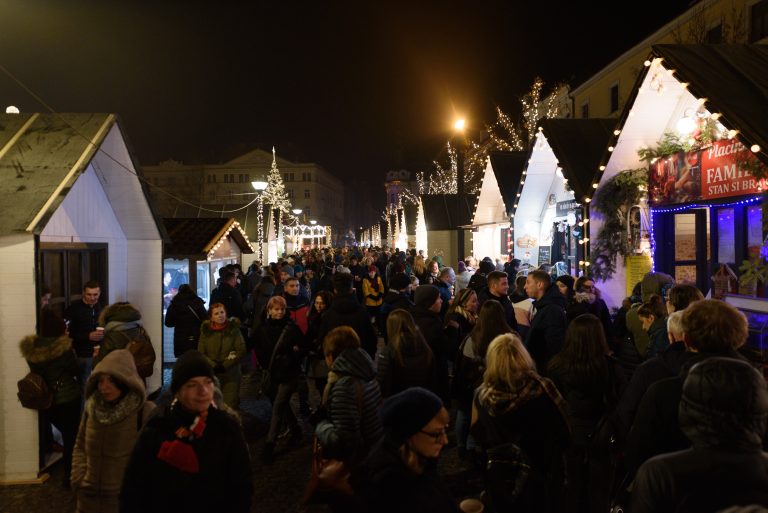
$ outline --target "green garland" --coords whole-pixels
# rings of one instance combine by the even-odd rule
[[[593,210],[602,214],[605,220],[596,238],[591,244],[590,267],[592,276],[596,279],[605,281],[611,278],[616,271],[616,259],[619,254],[626,256],[630,255],[632,251],[627,235],[627,215],[632,206],[637,205],[646,193],[648,182],[648,171],[645,167],[621,171],[605,183],[596,193],[591,204]]]

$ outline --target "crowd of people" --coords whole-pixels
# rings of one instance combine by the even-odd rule
[[[436,469],[443,447],[455,444],[458,456],[483,479],[485,511],[606,512],[618,504],[626,511],[719,511],[731,506],[768,505],[768,456],[765,452],[768,398],[760,355],[747,346],[747,320],[738,310],[662,273],[648,273],[613,315],[592,278],[553,274],[545,269],[520,269],[520,261],[462,260],[455,269],[415,251],[346,248],[300,252],[265,266],[256,261],[245,273],[235,264],[223,267],[208,307],[184,284],[169,304],[164,323],[174,329],[174,364],[170,389],[155,402],[149,401],[131,354],[111,332],[141,329],[139,312],[126,302],[100,310],[90,281],[80,303],[68,309],[69,328],[49,310],[42,310],[39,334],[22,341],[22,354],[57,390],[55,405],[45,413],[64,436],[67,483],[77,490],[78,511],[249,511],[252,500],[251,461],[238,416],[241,380],[257,378],[273,409],[260,463],[267,466],[280,456],[281,439],[290,447],[305,441],[301,422],[310,423],[324,458],[342,463],[344,485],[322,495],[334,511],[459,511],[459,506]],[[320,404],[308,400],[314,387]]]

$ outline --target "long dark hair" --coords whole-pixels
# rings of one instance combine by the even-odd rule
[[[427,354],[427,359],[430,364],[433,356],[432,351],[414,321],[412,316],[407,310],[401,309],[395,309],[387,316],[387,329],[388,343],[392,349],[397,364],[401,367],[403,366],[403,351],[406,346],[417,348],[420,346]]]
[[[507,333],[513,333],[511,327],[507,324],[503,308],[499,302],[495,300],[488,300],[483,303],[479,313],[476,325],[470,333],[473,344],[473,351],[476,357],[484,357],[492,340],[499,335]]]
[[[592,314],[582,314],[573,319],[568,325],[562,350],[552,357],[548,365],[548,373],[553,375],[568,376],[570,384],[577,383],[593,382],[601,379],[606,375],[607,367],[606,357],[610,352],[600,319]]]

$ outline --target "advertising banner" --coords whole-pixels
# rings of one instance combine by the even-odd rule
[[[738,163],[756,159],[752,152],[736,139],[716,141],[709,147],[689,152],[680,152],[658,160],[651,164],[649,180],[649,201],[652,206],[689,203],[698,201],[760,193],[768,184],[765,180],[759,181],[742,168]]]

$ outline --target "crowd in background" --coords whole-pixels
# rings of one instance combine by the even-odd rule
[[[436,462],[445,445],[455,445],[459,456],[483,477],[486,511],[605,512],[618,503],[628,511],[717,511],[731,506],[768,505],[768,456],[765,452],[768,400],[761,356],[747,345],[747,322],[738,310],[662,273],[648,273],[616,312],[611,314],[594,281],[586,276],[553,275],[549,269],[521,268],[519,260],[465,259],[454,268],[416,251],[345,248],[304,251],[265,265],[255,261],[244,273],[237,264],[222,267],[208,306],[185,284],[168,304],[165,325],[174,328],[175,363],[170,390],[154,402],[146,400],[144,382],[124,342],[140,334],[140,312],[126,302],[102,310],[85,302],[69,311],[69,337],[63,321],[44,308],[39,334],[22,341],[23,356],[57,389],[55,405],[47,413],[64,438],[67,484],[77,491],[79,511],[248,511],[251,505],[251,463],[238,418],[242,379],[256,379],[273,408],[260,460],[266,466],[279,457],[282,440],[289,447],[303,442],[302,420],[310,422],[325,457],[344,463],[346,485],[323,497],[336,511],[458,511],[459,506],[438,475]],[[312,388],[321,401],[311,405]]]

